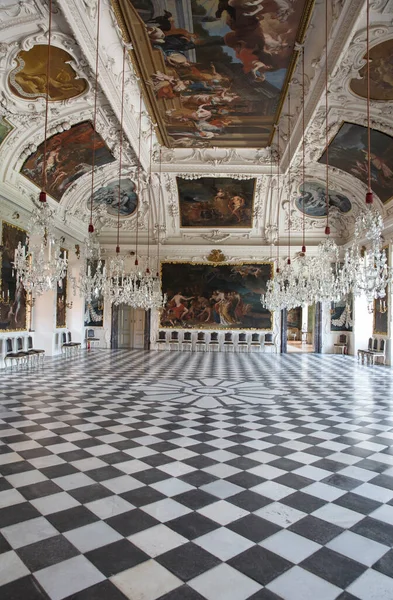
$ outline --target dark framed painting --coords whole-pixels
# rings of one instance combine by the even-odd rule
[[[85,302],[84,325],[86,327],[103,327],[104,319],[104,297],[100,294],[89,302]],[[93,277],[97,268],[97,261],[90,261],[91,273]],[[105,263],[101,261],[103,267]]]
[[[390,39],[370,48],[370,96],[372,100],[383,101],[388,101],[393,100],[393,81],[392,77],[393,67],[393,39]],[[358,72],[358,76],[350,81],[350,88],[354,93],[363,98],[367,98],[367,63],[365,54],[364,58],[365,64]]]
[[[180,227],[228,227],[251,228],[256,179],[239,180],[230,177],[224,178],[204,177],[193,180],[176,177],[179,198],[180,222]]]
[[[57,281],[56,292],[56,328],[66,328],[66,321],[67,287],[67,275],[61,280],[61,284]],[[62,248],[60,252],[61,259],[67,256],[67,251]]]
[[[333,332],[352,332],[353,328],[353,298],[351,293],[348,298],[337,302],[331,302],[330,317],[330,330]]]
[[[288,329],[296,329],[301,330],[302,326],[302,307],[296,307],[294,308],[289,310],[287,316],[287,325]]]
[[[102,205],[106,206],[108,215],[117,216],[119,211],[121,217],[126,217],[132,215],[136,209],[138,201],[135,184],[131,179],[125,178],[120,180],[120,186],[118,180],[111,182],[94,192],[93,201],[96,206]],[[119,186],[120,188],[120,208],[119,205]]]
[[[22,284],[17,282],[16,274],[13,269],[15,251],[20,241],[22,246],[26,246],[27,232],[20,228],[3,221],[2,224],[2,233],[1,244],[2,248],[1,257],[1,277],[0,300],[0,331],[23,331],[27,330],[27,314],[26,293]]]
[[[191,0],[164,0],[160,2],[152,0],[112,0],[114,11],[125,38],[129,38],[133,44],[132,58],[145,86],[147,101],[158,125],[164,145],[175,147],[202,145],[255,148],[269,145],[297,58],[296,42],[302,43],[314,4],[313,0]]]
[[[47,193],[51,195],[55,200],[60,201],[63,195],[74,182],[85,174],[90,172],[93,164],[93,148],[95,148],[95,166],[98,167],[112,162],[116,160],[102,138],[93,128],[92,124],[87,121],[72,126],[70,129],[54,135],[47,140],[46,157]],[[44,142],[38,146],[36,151],[27,158],[22,167],[20,172],[38,187],[42,187],[42,175],[44,164]]]
[[[262,306],[260,298],[266,291],[266,285],[273,275],[273,263],[253,263],[217,264],[177,262],[161,262],[161,275],[162,291],[167,294],[168,301],[160,315],[160,326],[168,328],[186,328],[228,330],[246,329],[261,330],[272,330],[272,313]]]
[[[385,297],[381,299],[374,300],[373,323],[373,335],[378,335],[389,336],[389,315],[390,311],[389,300],[389,291],[387,286],[385,290]],[[389,250],[389,246],[385,246],[383,249],[385,250],[387,258],[387,264],[390,264]]]
[[[347,122],[343,122],[338,132],[329,144],[329,165],[336,167],[356,177],[366,184],[368,171],[367,166],[368,149],[367,136],[367,127]],[[387,203],[393,196],[393,137],[371,128],[371,187],[383,203]],[[326,165],[326,150],[318,161]]]
[[[316,181],[307,181],[299,186],[299,194],[296,199],[296,206],[299,211],[310,217],[326,217],[327,213],[326,202],[326,185]],[[351,211],[352,207],[351,201],[343,194],[337,192],[332,189],[329,189],[329,207],[331,208],[336,207],[342,214],[346,214]]]
[[[4,117],[0,117],[0,146],[2,143],[11,131],[12,131],[13,127]]]

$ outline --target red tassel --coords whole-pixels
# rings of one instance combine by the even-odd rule
[[[329,226],[326,226],[325,229],[325,235],[330,235],[331,231]]]
[[[277,266],[276,272],[277,274],[280,273],[280,270]]]
[[[135,261],[135,266],[138,266],[139,263],[137,258]]]
[[[306,246],[303,245],[301,250],[303,254],[304,253],[306,252]]]
[[[373,202],[373,192],[370,191],[366,193],[366,204],[372,204]]]
[[[39,200],[40,202],[45,203],[47,200],[46,193],[45,191],[41,191],[39,195]]]
[[[116,247],[116,253],[119,254],[120,252],[120,247],[118,244]]]
[[[146,271],[147,272],[145,273],[150,274],[150,270],[147,266]]]
[[[287,264],[290,265],[291,264],[291,260],[289,257],[287,260]]]
[[[93,233],[94,231],[94,227],[92,223],[90,223],[88,227],[88,231],[89,233]]]

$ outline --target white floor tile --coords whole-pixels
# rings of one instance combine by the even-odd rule
[[[262,588],[261,586],[235,569],[226,564],[222,564],[195,578],[188,582],[187,584],[208,600],[217,600],[221,599],[230,600],[245,600]]]
[[[92,512],[101,519],[107,519],[111,517],[122,513],[127,512],[135,508],[132,504],[128,502],[119,496],[118,495],[108,496],[108,497],[93,501],[86,504],[86,508]]]
[[[221,525],[226,525],[233,521],[238,519],[249,514],[246,510],[240,508],[224,500],[221,500],[196,511],[207,517],[215,521]]]
[[[345,531],[331,541],[325,546],[360,563],[370,567],[389,551],[389,547],[382,544],[349,531]]]
[[[128,538],[132,543],[153,558],[182,545],[189,542],[186,538],[173,531],[164,525],[158,525],[132,535]]]
[[[151,504],[141,507],[142,510],[150,515],[159,521],[163,523],[176,518],[182,516],[191,512],[191,510],[183,505],[175,501],[170,498],[168,498]]]
[[[64,533],[64,535],[80,552],[85,553],[96,548],[115,542],[123,538],[121,535],[108,525],[101,521],[100,521],[83,526]]]
[[[270,590],[279,596],[284,600],[335,600],[339,595],[341,591],[338,587],[297,566],[291,569],[280,576],[266,586],[268,590]]]
[[[392,600],[393,596],[393,579],[390,578],[379,572],[369,569],[351,584],[346,590],[361,600]]]
[[[30,574],[29,570],[14,551],[9,551],[4,553],[0,554],[0,586],[4,585],[22,577],[26,576]],[[0,589],[0,591],[0,597],[2,594]]]
[[[170,478],[153,484],[150,487],[164,494],[169,497],[175,496],[179,494],[184,493],[195,488],[178,478]]]
[[[283,530],[262,541],[259,545],[281,556],[295,564],[300,563],[312,554],[318,551],[321,547],[320,545],[302,536],[296,534],[287,530]]]
[[[36,578],[52,600],[60,600],[96,584],[105,579],[105,576],[99,571],[83,556],[77,556],[41,570],[35,573]]]
[[[296,522],[306,516],[306,513],[285,505],[278,502],[274,502],[258,510],[254,514],[262,518],[270,521],[280,526],[285,528]]]
[[[312,516],[322,519],[343,528],[349,528],[351,527],[364,518],[364,515],[338,505],[330,503],[323,506],[312,513]]]
[[[247,539],[226,528],[222,527],[193,540],[193,542],[212,554],[216,556],[223,561],[226,561],[254,545],[254,543]]]
[[[11,546],[15,549],[31,544],[35,542],[55,536],[59,533],[43,516],[23,522],[11,525],[2,529],[1,532]]]
[[[182,581],[176,577],[166,569],[153,560],[149,560],[135,567],[131,568],[116,575],[111,578],[112,583],[130,600],[155,600],[160,597],[182,585]]]

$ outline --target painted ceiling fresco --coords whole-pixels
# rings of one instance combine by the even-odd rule
[[[256,179],[239,180],[232,178],[222,178],[204,177],[194,180],[188,180],[177,176],[181,227],[228,227],[251,228],[255,185]]]
[[[48,49],[47,45],[37,45],[27,51],[20,51],[16,58],[17,66],[10,72],[9,79],[10,88],[15,95],[25,99],[34,99],[46,96],[46,80],[47,58]],[[50,54],[49,97],[51,101],[59,101],[72,98],[81,95],[87,88],[87,81],[82,78],[78,78],[76,73],[70,64],[73,60],[71,55],[64,50],[52,45]]]
[[[324,217],[327,215],[326,202],[326,184],[315,181],[307,181],[299,187],[299,194],[296,199],[296,207],[303,213],[312,217]],[[344,195],[332,189],[329,189],[329,204],[330,208],[337,208],[343,215],[351,211],[352,205],[349,199]]]
[[[370,95],[373,100],[393,100],[393,40],[391,39],[375,46],[370,49]],[[365,64],[359,71],[358,77],[351,80],[350,86],[353,92],[362,97],[367,99],[367,65]]]
[[[367,165],[368,148],[367,139],[367,127],[347,122],[343,122],[338,132],[329,145],[329,164],[342,170],[356,177],[366,184],[368,172]],[[393,196],[393,137],[371,128],[371,188],[383,203],[387,203]],[[326,164],[326,152],[324,152],[318,162]]]
[[[98,167],[114,161],[114,157],[100,135],[94,131],[92,124],[86,121],[75,125],[70,128],[49,138],[46,145],[46,159],[47,191],[55,200],[60,201],[63,195],[72,183],[91,170],[93,162],[93,146],[95,150],[95,166]],[[44,161],[44,142],[38,146],[36,151],[27,158],[21,169],[21,173],[39,187],[42,185]]]
[[[136,184],[130,179],[127,178],[120,181],[120,206],[119,203],[119,182],[118,180],[111,182],[94,192],[93,199],[95,204],[106,206],[107,213],[114,216],[117,216],[119,211],[120,216],[123,217],[129,216],[134,213],[137,203]]]
[[[296,58],[294,43],[302,41],[313,1],[309,0],[188,0],[174,2],[170,0],[158,2],[151,0],[112,0],[121,26],[125,28],[133,44],[133,55],[145,86],[148,102],[160,127],[162,139],[167,146],[182,146],[205,145],[233,147],[260,147],[268,145]]]

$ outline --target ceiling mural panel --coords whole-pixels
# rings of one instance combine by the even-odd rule
[[[46,149],[46,159],[47,191],[55,200],[60,201],[63,195],[73,182],[90,171],[93,163],[93,149],[95,145],[95,166],[98,167],[114,161],[114,157],[100,135],[94,131],[92,124],[87,121],[74,125],[69,129],[53,136],[47,140]],[[44,157],[44,143],[41,143],[33,154],[27,158],[22,167],[20,172],[37,186],[41,188]]]
[[[0,146],[10,132],[12,131],[13,127],[4,117],[0,117]]]
[[[326,185],[316,181],[307,181],[299,187],[299,194],[296,199],[296,207],[303,213],[311,217],[327,217],[326,202]],[[343,194],[329,188],[329,209],[336,208],[340,213],[345,214],[350,212],[352,208],[351,201]]]
[[[393,100],[393,40],[388,40],[370,49],[370,93],[371,99],[375,100],[386,101]],[[351,80],[350,87],[354,93],[364,98],[367,98],[367,63],[359,71],[359,77]]]
[[[148,82],[145,88],[150,106],[159,125],[163,140],[167,146],[191,146],[202,142],[214,146],[237,147],[261,147],[269,144],[291,72],[296,61],[295,42],[302,40],[314,0],[185,0],[181,2],[144,0],[112,0],[118,19],[133,43],[133,55],[143,81]]]
[[[242,180],[231,178],[204,177],[190,180],[176,177],[179,197],[180,227],[225,227],[252,228],[252,220],[255,186],[256,182],[255,178]]]
[[[126,217],[133,214],[137,205],[137,197],[135,184],[131,179],[125,178],[120,180],[120,210],[119,207],[119,181],[117,180],[109,183],[95,192],[93,198],[95,206],[105,205],[109,215],[117,216],[119,211],[121,217]]]
[[[9,79],[9,84],[12,92],[20,98],[31,100],[46,96],[46,81],[47,55],[48,49],[47,45],[37,45],[27,51],[20,51],[16,57],[17,67],[10,72]],[[88,84],[84,78],[78,78],[76,73],[70,64],[73,60],[72,56],[64,50],[55,46],[51,46],[50,57],[49,90],[49,98],[53,101],[59,101],[77,97],[87,90]]]
[[[329,165],[336,167],[360,179],[363,183],[367,184],[367,127],[347,122],[343,122],[336,136],[329,143]],[[371,133],[371,187],[383,203],[387,203],[393,196],[393,137],[372,128]],[[326,165],[326,150],[318,161]]]

